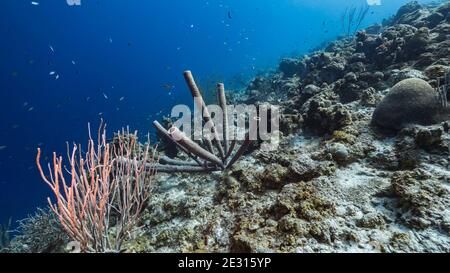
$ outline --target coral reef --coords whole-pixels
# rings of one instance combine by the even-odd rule
[[[371,126],[373,113],[393,87],[403,80],[421,82],[436,100],[438,81],[450,67],[448,36],[449,32],[448,21],[440,16],[449,4],[423,7],[414,3],[402,8],[398,14],[380,26],[357,33],[355,38],[345,38],[331,43],[323,50],[298,59],[282,59],[278,71],[255,77],[244,90],[229,95],[231,103],[266,103],[280,105],[282,110],[280,129],[284,135],[276,152],[265,152],[256,148],[226,172],[203,175],[164,174],[158,177],[157,191],[149,206],[145,232],[131,244],[130,251],[143,252],[416,252],[450,252],[448,188],[450,174],[449,147],[450,143],[449,124],[444,117],[425,123],[413,120],[405,127],[399,122],[398,133],[385,135]],[[405,100],[401,99],[397,107],[413,107]]]
[[[450,67],[450,24],[449,20],[450,2],[437,6],[422,6],[415,1],[401,8],[396,15],[379,25],[357,33],[355,37],[347,37],[330,43],[323,49],[298,59],[283,59],[277,71],[255,77],[244,90],[230,94],[230,103],[265,104],[279,105],[281,109],[280,129],[283,133],[277,151],[268,152],[253,146],[229,169],[206,174],[162,173],[157,176],[152,195],[141,217],[142,227],[135,229],[123,245],[123,252],[297,252],[450,252],[450,118],[444,115],[435,120],[435,106],[449,97],[448,92],[440,92],[442,80]],[[375,114],[375,121],[382,120],[381,124],[396,130],[393,134],[387,134],[371,126],[374,112],[388,107],[387,114],[380,118]],[[427,98],[426,117],[419,116],[414,105],[418,98]],[[400,97],[392,97],[397,92],[406,92]],[[409,83],[414,83],[412,88],[402,91]],[[437,102],[428,108],[432,96]],[[399,117],[392,111],[403,111]],[[391,100],[393,105],[386,107],[386,102]],[[413,91],[420,86],[420,91]]]

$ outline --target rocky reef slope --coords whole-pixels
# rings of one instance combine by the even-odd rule
[[[358,33],[355,38],[338,40],[328,45],[323,51],[315,52],[300,59],[283,59],[276,73],[254,79],[246,89],[230,98],[234,103],[262,104],[269,103],[282,106],[281,130],[283,134],[280,148],[275,152],[262,152],[256,147],[228,173],[207,175],[160,175],[157,188],[144,219],[146,226],[128,246],[129,251],[180,252],[450,252],[450,198],[449,123],[443,118],[441,123],[425,126],[411,125],[392,133],[382,132],[371,125],[372,115],[377,105],[396,83],[409,78],[423,79],[435,88],[450,66],[450,3],[446,2],[438,7],[425,7],[413,2],[399,9],[398,14],[380,26],[374,26]]]

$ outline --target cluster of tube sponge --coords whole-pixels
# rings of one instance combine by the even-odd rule
[[[196,106],[203,111],[203,121],[211,125],[212,140],[208,138],[203,138],[200,145],[187,136],[176,127],[174,126],[167,130],[157,121],[153,123],[158,132],[172,142],[192,160],[188,161],[178,160],[164,156],[160,158],[160,163],[153,166],[158,172],[168,173],[183,172],[191,173],[220,171],[228,169],[235,163],[236,163],[249,147],[251,143],[248,133],[240,148],[234,154],[237,144],[236,140],[229,141],[228,137],[229,123],[224,83],[217,84],[218,99],[218,103],[223,112],[223,143],[220,139],[216,128],[198,87],[192,75],[191,71],[184,71],[184,77],[194,99]]]

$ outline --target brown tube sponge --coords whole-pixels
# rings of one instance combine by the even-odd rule
[[[229,150],[228,131],[229,124],[228,117],[228,112],[226,98],[225,92],[225,88],[223,83],[219,83],[217,86],[218,95],[218,99],[219,105],[222,109],[223,113],[223,130],[224,150],[225,154],[228,154]]]
[[[231,168],[247,150],[250,145],[252,142],[250,139],[250,137],[248,133],[244,142],[237,152],[233,157],[227,166],[227,169]]]
[[[158,171],[156,172],[167,173],[175,173],[179,172],[184,173],[207,173],[215,171],[220,171],[221,169],[220,168],[215,166],[211,167],[196,166],[176,165],[153,164],[152,164],[148,164],[148,167],[146,164],[146,167],[156,170]]]
[[[194,157],[190,151],[189,151],[184,147],[175,141],[169,133],[158,121],[154,121],[153,123],[156,129],[162,134],[169,139],[175,144],[186,154],[200,165],[202,165],[202,164],[195,156]]]
[[[224,166],[222,160],[217,157],[211,153],[204,149],[199,145],[186,136],[186,135],[177,128],[176,127],[172,127],[168,132],[172,139],[191,153],[207,161],[217,165],[223,168]]]
[[[199,166],[199,164],[197,162],[193,161],[186,161],[173,159],[166,156],[162,156],[161,158],[160,156],[159,162],[165,164],[171,165],[186,166]]]
[[[219,152],[222,159],[225,159],[225,153],[223,148],[220,142],[220,138],[219,137],[215,126],[211,119],[210,113],[209,112],[204,101],[200,91],[194,79],[191,71],[188,70],[183,73],[186,82],[190,90],[195,103],[198,108],[202,110],[203,118],[206,123],[211,122],[212,124],[212,132],[214,136],[214,143]],[[206,142],[212,142],[208,139],[205,139]],[[208,147],[210,145],[207,143]]]

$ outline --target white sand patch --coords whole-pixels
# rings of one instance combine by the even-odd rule
[[[386,139],[380,140],[376,140],[372,143],[375,148],[377,153],[384,153],[388,154],[394,150],[395,140],[395,138],[388,138]]]
[[[444,179],[444,183],[442,183],[442,186],[446,188],[446,189],[450,191],[450,169],[437,165],[425,163],[423,163],[422,166],[427,171],[435,175],[436,176],[445,178]]]
[[[376,178],[376,174],[374,169],[370,169],[365,167],[359,163],[354,163],[344,168],[336,170],[335,180],[339,186],[340,184],[344,188],[352,188],[360,186],[368,183],[375,178]]]
[[[320,139],[319,138],[309,137],[303,135],[299,135],[291,139],[290,143],[293,148],[294,149],[298,149],[300,148],[308,150],[313,147],[317,147],[320,143]]]

